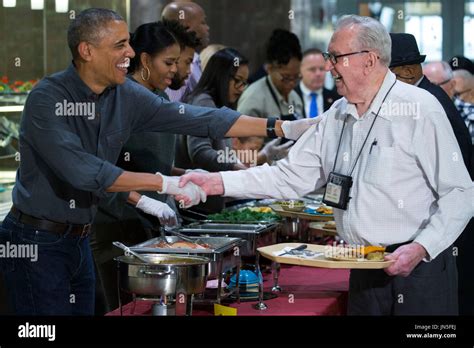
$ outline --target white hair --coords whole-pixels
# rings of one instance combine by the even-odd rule
[[[428,62],[423,65],[423,71],[428,71],[426,72],[430,73],[430,69],[435,70],[439,70],[442,76],[441,78],[444,80],[451,80],[453,77],[453,71],[451,67],[447,62],[443,61],[431,61],[433,62]],[[441,69],[436,69],[439,68]]]
[[[378,53],[381,62],[388,67],[390,65],[391,57],[391,39],[389,34],[385,27],[378,21],[373,18],[355,15],[344,15],[336,22],[335,32],[352,25],[356,25],[358,29],[356,40],[360,49],[372,50]]]
[[[453,73],[454,77],[459,78],[460,78],[466,81],[470,81],[473,77],[473,75],[468,71],[464,69],[456,69],[458,70],[454,70]]]

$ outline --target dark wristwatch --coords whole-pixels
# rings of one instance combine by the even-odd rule
[[[275,117],[268,117],[267,120],[267,128],[266,126],[267,133],[267,137],[270,138],[277,138],[276,132],[275,130],[275,126],[277,118]]]

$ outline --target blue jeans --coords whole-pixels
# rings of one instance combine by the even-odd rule
[[[28,225],[21,223],[9,214],[5,219],[0,229],[0,244],[8,245],[13,247],[24,244],[37,249],[37,254],[35,258],[18,257],[0,258],[0,270],[3,274],[9,298],[10,308],[18,315],[94,315],[95,302],[95,276],[92,256],[88,237],[70,236],[68,233],[61,235],[43,230],[38,230]]]

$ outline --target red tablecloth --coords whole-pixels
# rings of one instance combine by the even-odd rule
[[[245,316],[274,315],[300,315],[307,316],[330,315],[346,315],[349,271],[345,270],[315,268],[286,265],[282,265],[279,280],[282,290],[276,298],[265,301],[269,309],[262,311],[255,310],[253,306],[258,302],[249,302],[233,303],[228,305],[237,309],[237,314]],[[137,301],[134,314],[131,314],[132,304],[128,304],[123,307],[124,315],[151,315],[151,303],[147,301]],[[194,304],[192,316],[206,316],[213,315],[213,307]],[[273,283],[271,274],[264,274],[264,285],[265,291],[270,291]],[[106,315],[120,315],[120,310],[116,309]]]

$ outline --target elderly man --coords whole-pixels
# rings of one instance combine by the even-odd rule
[[[178,179],[152,173],[136,173],[125,171],[115,166],[122,147],[132,133],[159,131],[217,138],[228,136],[284,136],[293,138],[308,126],[308,122],[276,123],[252,117],[247,117],[226,108],[214,109],[167,102],[139,85],[126,78],[129,61],[135,54],[129,43],[129,34],[126,22],[114,11],[103,9],[87,9],[72,20],[68,30],[68,44],[73,56],[73,63],[66,70],[43,79],[28,96],[22,118],[20,129],[20,148],[21,160],[13,193],[13,207],[3,222],[0,232],[0,243],[6,245],[28,244],[37,250],[36,258],[0,258],[0,270],[4,275],[13,311],[22,315],[91,315],[94,311],[94,273],[88,235],[100,199],[107,198],[109,192],[152,191],[179,196],[189,204],[207,198],[197,186],[178,187]],[[128,201],[144,212],[168,220],[169,207],[165,204],[143,196],[136,192],[130,192]]]
[[[325,69],[325,62],[321,50],[315,48],[304,51],[300,69],[301,79],[295,90],[302,100],[303,102],[303,116],[312,118],[317,116],[328,110],[335,101],[341,97],[335,92],[324,87],[325,78],[327,73]]]
[[[453,73],[451,68],[447,62],[441,61],[427,63],[423,67],[423,74],[434,84],[441,87],[448,95],[452,100],[455,93],[455,82],[453,79]]]
[[[168,88],[166,92],[169,96],[171,101],[181,101],[185,95],[190,93],[197,84],[202,74],[199,52],[208,46],[209,42],[209,27],[206,22],[206,16],[204,11],[201,6],[193,2],[172,2],[165,6],[162,12],[162,19],[171,20],[177,20],[190,31],[194,31],[197,37],[200,41],[200,45],[196,48],[191,67],[191,73],[184,86],[176,90]]]
[[[329,44],[326,67],[335,79],[337,91],[343,98],[335,102],[332,108],[321,116],[322,120],[307,131],[292,148],[287,158],[280,161],[274,166],[263,166],[242,171],[206,174],[190,173],[182,178],[181,185],[191,181],[199,185],[209,194],[224,194],[228,196],[268,198],[298,198],[326,184],[325,202],[335,207],[334,212],[338,233],[344,241],[354,245],[381,245],[394,252],[385,259],[394,261],[386,270],[352,270],[350,277],[349,304],[348,313],[354,315],[457,314],[456,267],[449,247],[457,238],[468,222],[474,211],[474,186],[461,158],[460,150],[443,109],[435,97],[423,90],[396,80],[395,75],[389,71],[391,48],[390,36],[379,22],[370,18],[351,15],[340,18]]]

